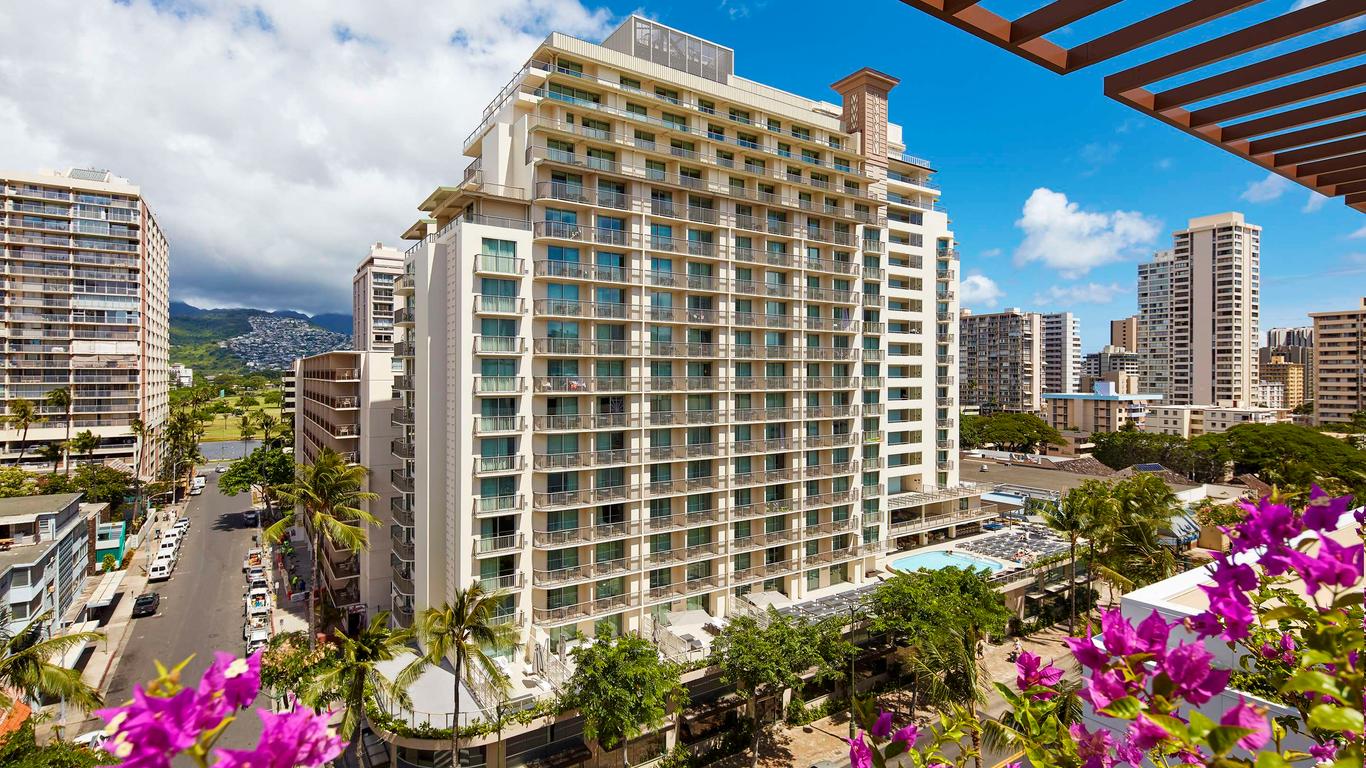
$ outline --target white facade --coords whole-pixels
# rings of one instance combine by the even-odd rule
[[[960,386],[963,404],[977,406],[984,415],[1000,411],[1040,413],[1043,408],[1044,365],[1042,316],[1038,313],[1023,311],[1017,308],[1008,308],[998,313],[974,314],[965,309],[960,312],[960,358],[958,369],[962,380]]]
[[[403,271],[403,256],[397,249],[375,242],[368,255],[360,262],[353,278],[353,348],[359,351],[391,352],[395,338],[393,321],[394,301],[393,282]]]
[[[1142,382],[1146,390],[1150,387],[1167,395],[1170,402],[1180,404],[1216,403],[1243,407],[1255,401],[1258,378],[1260,226],[1246,223],[1242,214],[1234,212],[1191,219],[1186,229],[1173,232],[1173,250],[1157,255],[1152,264],[1139,266],[1140,350],[1152,377]]]
[[[169,246],[138,187],[106,171],[73,169],[62,172],[0,173],[0,248],[8,274],[0,331],[10,340],[4,354],[3,412],[9,412],[9,400],[24,398],[36,404],[41,418],[31,425],[26,436],[6,423],[0,426],[0,462],[15,463],[23,451],[26,467],[37,471],[50,466],[35,453],[38,444],[62,442],[87,429],[102,440],[94,458],[100,462],[116,458],[137,467],[145,480],[154,477],[160,464],[154,440],[138,441],[129,427],[138,418],[151,433],[167,419],[169,380]],[[43,402],[49,391],[66,388],[72,395],[70,414]]]
[[[188,387],[193,386],[193,369],[178,363],[170,365],[169,372],[172,381],[176,387]]]
[[[1257,395],[1254,405],[1277,410],[1284,409],[1286,405],[1285,385],[1280,382],[1259,381],[1257,388]]]
[[[1043,379],[1043,393],[1073,393],[1081,391],[1082,361],[1080,319],[1068,312],[1042,314],[1042,353],[1044,362]]]
[[[929,163],[902,154],[901,127],[886,123],[885,100],[896,80],[866,69],[837,83],[845,108],[743,81],[728,70],[707,78],[633,56],[629,34],[600,46],[553,33],[499,96],[465,146],[473,161],[458,187],[441,187],[424,202],[395,292],[404,299],[394,318],[406,335],[394,347],[407,368],[395,381],[405,400],[393,415],[404,431],[395,450],[413,456],[393,479],[412,524],[395,527],[394,617],[401,624],[475,580],[502,593],[498,617],[519,627],[528,648],[550,648],[605,621],[617,629],[644,631],[685,608],[723,617],[739,595],[769,590],[795,600],[836,583],[860,583],[889,538],[889,512],[971,496],[958,490],[955,358],[957,255]]]
[[[90,564],[90,526],[79,502],[81,493],[61,494],[0,499],[0,538],[12,540],[12,545],[0,555],[0,606],[8,613],[8,632],[15,632],[45,612],[52,611],[54,629],[73,619]]]
[[[1142,431],[1160,434],[1177,435],[1188,439],[1204,434],[1221,433],[1234,426],[1246,423],[1271,424],[1279,421],[1279,414],[1275,409],[1267,407],[1239,407],[1169,404],[1149,406],[1147,419],[1141,426]]]

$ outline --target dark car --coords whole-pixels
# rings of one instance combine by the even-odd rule
[[[159,593],[153,592],[142,594],[136,597],[133,606],[132,617],[138,617],[154,615],[159,607],[160,597]]]

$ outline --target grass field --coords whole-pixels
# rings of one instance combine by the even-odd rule
[[[205,420],[205,435],[201,438],[203,442],[242,440],[240,429],[240,417],[228,413],[226,418],[222,415],[216,415],[210,420]],[[260,405],[244,409],[254,415],[264,411],[279,419],[281,415],[280,405]],[[239,396],[230,396],[218,399],[214,402],[225,402],[229,408],[238,409]],[[254,436],[260,438],[259,428]]]

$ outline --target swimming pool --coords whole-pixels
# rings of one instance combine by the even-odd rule
[[[1000,570],[1005,566],[1001,563],[958,553],[951,553],[944,551],[932,551],[902,557],[892,562],[890,566],[898,570],[909,571],[921,569],[937,570],[949,567],[980,569],[985,568],[994,573]]]

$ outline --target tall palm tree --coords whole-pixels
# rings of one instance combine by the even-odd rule
[[[415,634],[425,652],[403,670],[397,678],[401,685],[412,684],[427,666],[438,666],[449,657],[454,664],[453,691],[454,713],[452,722],[451,765],[458,765],[458,734],[460,709],[459,688],[462,681],[469,685],[474,685],[474,669],[479,668],[487,679],[506,685],[506,677],[493,661],[491,652],[514,647],[517,634],[510,624],[496,623],[495,614],[501,594],[486,592],[480,582],[475,579],[467,589],[456,588],[451,602],[425,609],[414,621]]]
[[[407,693],[407,682],[401,679],[392,681],[379,671],[379,663],[396,659],[408,650],[413,634],[411,629],[390,629],[388,612],[379,612],[368,625],[352,637],[337,630],[333,650],[329,652],[330,662],[323,673],[311,682],[303,697],[308,704],[320,709],[341,703],[345,711],[338,731],[351,735],[353,749],[357,750],[360,763],[368,767],[369,761],[362,739],[366,702],[373,701],[383,711],[390,711],[393,706],[410,707],[411,702]]]
[[[90,430],[82,430],[72,439],[69,450],[84,454],[88,463],[93,463],[94,453],[100,446],[102,442],[102,438],[94,433]]]
[[[66,432],[63,444],[64,450],[69,451],[71,438],[73,398],[69,388],[58,388],[48,392],[45,397],[45,401],[50,407],[63,409],[65,413],[65,428]],[[70,475],[69,453],[64,458],[63,463],[66,475]]]
[[[25,398],[19,397],[9,400],[8,424],[21,431],[21,449],[15,466],[21,466],[27,450],[27,435],[31,424],[38,419],[37,409],[33,402]]]
[[[79,671],[58,666],[52,659],[59,659],[68,651],[85,643],[103,639],[105,635],[95,632],[79,632],[43,639],[43,634],[53,615],[52,611],[46,611],[33,618],[17,632],[9,632],[10,619],[8,609],[0,611],[0,691],[8,690],[17,691],[33,702],[45,698],[60,698],[87,712],[103,704],[100,693],[83,682]]]
[[[377,494],[363,490],[368,470],[362,466],[349,464],[335,451],[325,446],[312,464],[300,464],[296,466],[295,480],[291,485],[278,491],[279,498],[288,511],[265,531],[266,540],[278,542],[284,539],[289,528],[302,522],[310,538],[311,575],[308,600],[310,649],[315,646],[317,626],[316,595],[321,579],[322,546],[325,540],[342,549],[360,550],[368,547],[367,526],[378,525],[380,521],[363,508],[364,503],[379,498]]]
[[[922,683],[924,700],[929,704],[943,710],[964,706],[973,724],[980,722],[977,712],[978,705],[986,703],[991,676],[975,654],[980,636],[975,628],[970,627],[962,633],[946,634],[940,642],[930,643],[917,654],[907,659],[908,666]],[[972,734],[976,768],[981,768],[981,729],[973,727]]]
[[[135,439],[134,454],[133,475],[135,502],[134,515],[141,511],[141,461],[144,442],[148,432],[143,419],[134,417],[130,423],[130,430]]]
[[[1069,636],[1075,634],[1076,607],[1076,560],[1078,541],[1085,528],[1085,511],[1089,500],[1085,491],[1077,487],[1068,491],[1056,504],[1044,508],[1042,514],[1045,523],[1055,531],[1069,540],[1070,548],[1070,566],[1069,581],[1070,607],[1068,629]]]
[[[243,451],[245,456],[247,444],[254,436],[256,431],[256,422],[249,413],[241,416],[239,420],[239,429],[243,444]]]
[[[54,475],[58,472],[59,466],[65,454],[65,450],[62,443],[44,443],[37,448],[36,452],[46,461],[52,463],[52,474]]]
[[[269,444],[271,433],[279,424],[279,420],[274,416],[263,410],[256,412],[256,423],[262,432],[262,440],[263,444]]]

